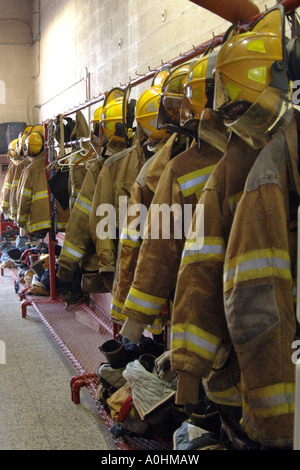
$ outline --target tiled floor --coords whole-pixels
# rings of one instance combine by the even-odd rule
[[[82,389],[80,396],[81,400],[80,405],[76,405],[71,401],[70,382],[71,377],[77,373],[73,367],[65,357],[32,308],[27,308],[27,317],[23,319],[21,313],[21,304],[19,298],[14,291],[13,282],[9,272],[4,272],[4,276],[0,278],[0,345],[6,349],[5,365],[0,363],[0,450],[115,450],[116,446],[108,429],[102,420],[95,403],[87,389]]]

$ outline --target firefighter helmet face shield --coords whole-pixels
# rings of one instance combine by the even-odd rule
[[[223,120],[218,116],[216,112],[209,108],[203,110],[199,123],[198,130],[198,137],[211,145],[219,150],[223,153],[225,153],[230,135],[231,133],[226,125],[225,125]]]
[[[133,128],[132,130],[134,120],[135,118],[135,114],[136,100],[132,99],[131,101],[130,98],[131,90],[131,86],[129,83],[126,88],[124,93],[123,110],[123,132],[125,136],[125,139],[127,147],[129,147],[131,143],[131,140],[133,136]]]
[[[233,99],[242,91],[240,87],[232,82],[226,85],[224,84],[223,79],[221,73],[217,72],[215,74],[215,86],[214,107],[221,119],[235,120],[246,111],[251,106],[251,102],[246,99]]]
[[[180,121],[180,115],[183,95],[174,94],[168,93],[168,95],[164,94],[161,95],[160,106],[159,114],[157,124],[158,129],[161,129],[164,125],[169,124],[179,125]]]
[[[29,125],[30,126],[25,126],[27,127],[23,130],[22,135],[28,136],[31,132],[33,127],[34,126]]]
[[[108,140],[108,144],[107,148],[111,150],[114,153],[122,150],[130,145],[132,134],[132,125],[134,118],[134,99],[129,104],[130,88],[129,84],[126,89],[116,88],[112,89],[108,94],[103,105],[103,110],[101,118],[101,125]]]
[[[170,73],[170,69],[168,67],[164,67],[156,73],[152,81],[151,86],[151,87],[156,86],[162,86]]]
[[[112,152],[114,153],[121,150],[125,148],[125,137],[121,130],[123,126],[123,113],[124,91],[120,88],[114,88],[107,95],[103,105],[103,109],[100,123],[104,132],[104,133],[108,140],[108,145]]]
[[[163,85],[161,95],[159,106],[157,122],[157,128],[160,129],[169,124],[180,126],[180,119],[183,94],[183,89],[185,81],[191,66],[195,62],[189,62],[175,68],[166,79]]]
[[[189,72],[184,85],[183,98],[182,103],[180,125],[186,127],[193,127],[196,120],[196,129],[198,128],[199,120],[204,109],[205,108],[213,108],[214,88],[214,80],[213,75],[216,63],[217,53],[213,52],[204,56],[192,66]]]
[[[18,143],[18,152],[20,156],[24,156],[24,143],[27,136],[24,134],[19,138]]]
[[[92,121],[91,120],[92,127],[92,131],[95,133],[99,136],[99,129],[101,117],[102,116],[103,106],[100,106],[95,110]]]
[[[262,148],[280,128],[291,121],[293,114],[293,109],[290,98],[290,93],[271,87],[267,87],[254,104],[250,106],[248,110],[240,117],[235,121],[226,124],[228,129],[233,131],[254,149]]]
[[[11,141],[8,146],[8,157],[11,158],[17,158],[18,156],[18,139],[15,139]]]

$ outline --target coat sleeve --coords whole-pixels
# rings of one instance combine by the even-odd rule
[[[23,178],[20,190],[20,194],[18,204],[17,221],[17,225],[22,228],[26,228],[30,219],[30,209],[32,204],[33,198],[33,184],[31,175],[26,171]]]
[[[126,219],[121,234],[119,244],[117,260],[112,295],[111,312],[111,317],[113,321],[122,322],[127,319],[122,313],[127,295],[133,280],[142,241],[139,230],[139,224],[137,227],[136,225],[138,221],[138,213],[134,211],[143,203],[142,192],[140,184],[135,182],[132,189],[130,201],[128,207]]]
[[[20,201],[23,184],[24,179],[27,173],[27,169],[26,166],[25,166],[21,173],[19,180],[19,182],[17,186],[16,193],[16,199],[17,209]]]
[[[162,332],[162,320],[161,313],[166,302],[171,296],[175,288],[182,250],[184,245],[183,232],[182,211],[184,204],[184,200],[175,172],[169,164],[162,174],[148,213],[148,217],[143,236],[143,240],[133,281],[126,300],[123,314],[128,318],[124,326],[123,334],[130,338],[131,332],[135,336],[134,324],[151,325],[153,331]],[[161,218],[159,212],[160,208],[175,209],[167,213],[167,218]],[[175,236],[180,232],[181,236]],[[166,221],[170,223],[165,225]]]
[[[99,273],[113,273],[115,269],[117,250],[117,237],[116,214],[114,204],[113,187],[113,183],[109,168],[105,163],[98,178],[92,203],[92,209],[90,219],[90,231],[95,245],[98,258],[98,263]]]
[[[89,228],[89,222],[92,209],[92,203],[95,186],[96,183],[93,171],[90,169],[86,174],[81,190],[77,198],[69,219],[66,231],[63,245],[61,253],[58,259],[58,263],[60,267],[58,274],[59,277],[67,282],[72,280],[73,275],[82,259],[93,246],[93,242]]]
[[[20,181],[20,177],[24,168],[25,164],[25,162],[21,162],[16,168],[16,169],[12,183],[12,187],[10,195],[10,214],[12,219],[15,219],[17,214],[17,196],[16,198],[17,190]]]
[[[223,304],[222,287],[223,265],[225,253],[225,241],[223,231],[222,216],[218,193],[213,190],[205,189],[199,203],[204,211],[204,228],[203,237],[195,236],[186,241],[179,270],[172,316],[171,335],[171,357],[172,369],[178,370],[178,381],[177,400],[178,404],[189,403],[193,400],[197,403],[199,385],[201,378],[207,376],[211,369],[216,357],[226,326]],[[191,229],[196,232],[196,217],[194,216]],[[189,383],[189,388],[186,387],[185,383]]]
[[[1,197],[1,211],[3,214],[8,216],[10,211],[10,195],[12,187],[13,180],[16,167],[13,162],[11,162],[8,169],[4,182]]]

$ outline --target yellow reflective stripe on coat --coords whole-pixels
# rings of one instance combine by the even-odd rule
[[[45,221],[33,224],[28,225],[28,230],[31,232],[46,229],[51,228],[51,221],[49,220],[47,220]]]
[[[159,335],[163,330],[163,320],[161,317],[157,317],[159,318],[156,318],[151,326],[147,326],[146,329],[146,330],[155,335]]]
[[[5,208],[9,208],[10,207],[10,203],[6,201],[2,201],[1,206],[1,207]]]
[[[13,180],[12,185],[12,187],[17,187],[19,182],[19,180]]]
[[[290,259],[289,254],[286,250],[268,249],[264,249],[260,250],[255,250],[230,260],[224,267],[224,291],[232,289],[235,284],[252,279],[257,279],[265,277],[275,277],[291,281],[292,279],[290,267]]]
[[[18,217],[17,215],[18,222],[27,222],[28,218],[29,218],[29,214],[23,214],[25,215],[18,214]]]
[[[182,192],[185,197],[195,193],[199,193],[204,187],[212,172],[216,165],[212,165],[203,169],[194,171],[183,176],[178,178],[177,180],[180,186]]]
[[[111,307],[110,309],[110,313],[112,321],[125,321],[128,317],[122,313],[125,304],[120,302],[114,297],[112,297]],[[149,331],[149,332],[156,335],[161,333],[163,329],[163,320],[160,318],[156,318],[152,325],[145,328]]]
[[[295,383],[282,383],[268,386],[253,390],[248,390],[248,397],[249,407],[252,409],[255,416],[264,418],[268,417],[277,416],[294,412],[295,392]]]
[[[73,260],[79,262],[85,254],[85,252],[86,251],[82,250],[66,240],[64,240],[62,251],[62,255],[63,254]]]
[[[45,191],[36,192],[32,197],[32,202],[39,200],[46,199],[50,198],[49,197],[49,194],[47,190]]]
[[[237,208],[239,202],[243,194],[243,192],[240,192],[227,198],[228,203],[231,213],[234,214]]]
[[[212,362],[213,362],[218,349],[221,342],[221,339],[205,331],[198,327],[189,323],[184,323],[182,324],[176,324],[172,325],[171,332],[171,349],[183,348],[196,354]]]
[[[74,208],[75,207],[83,212],[89,216],[90,216],[92,209],[92,201],[79,194],[76,200],[75,204]]]
[[[66,223],[61,222],[57,222],[57,226],[58,230],[64,230],[66,229],[68,224]]]
[[[117,320],[121,320],[125,321],[127,317],[124,315],[122,313],[124,307],[124,303],[119,302],[115,297],[112,297],[111,305],[110,309],[110,313],[112,320],[116,319]]]
[[[23,187],[21,191],[21,195],[23,196],[30,197],[31,199],[32,195],[32,191]]]
[[[125,304],[126,308],[135,310],[142,313],[150,315],[156,315],[160,313],[167,299],[153,296],[144,293],[137,290],[133,288],[130,288]]]
[[[124,227],[121,234],[120,239],[120,243],[123,245],[134,247],[140,247],[141,243],[140,238],[140,234],[138,231]]]
[[[80,193],[80,189],[73,187],[72,190],[72,196],[74,197],[78,197],[78,196]]]
[[[12,188],[12,184],[7,182],[6,181],[4,188],[7,189],[11,189]]]
[[[242,406],[243,402],[242,400],[242,396],[241,392],[238,388],[234,386],[230,388],[223,391],[215,391],[211,392],[206,387],[206,394],[209,400],[210,400],[218,404],[220,404],[232,406]],[[239,389],[240,388],[240,384],[238,384]]]
[[[219,237],[208,237],[200,238],[201,237],[190,240],[186,240],[182,256],[181,264],[184,265],[202,261],[219,261],[223,262],[225,257],[225,242],[223,238]]]

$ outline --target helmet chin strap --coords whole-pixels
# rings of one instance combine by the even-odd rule
[[[171,132],[172,133],[176,133],[184,135],[192,138],[194,137],[194,133],[190,130],[182,127],[178,125],[172,124],[168,124],[164,126],[163,125],[162,129],[165,129]]]

